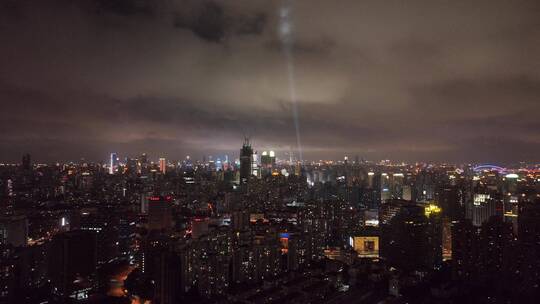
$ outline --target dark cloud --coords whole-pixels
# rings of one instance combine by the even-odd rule
[[[303,149],[308,159],[340,158],[345,154],[377,159],[511,162],[521,160],[537,161],[540,154],[537,114],[540,110],[540,15],[538,1],[491,1],[477,0],[465,2],[401,1],[345,1],[301,0],[290,2],[290,27],[293,39],[289,45],[294,61],[287,61],[279,35],[281,1],[245,0],[88,0],[68,1],[6,0],[0,2],[0,138],[2,145],[0,160],[18,160],[22,152],[31,152],[37,160],[89,159],[102,160],[111,151],[134,155],[143,151],[175,159],[190,155],[236,153],[244,135],[252,136],[257,149],[274,149],[282,153],[297,149],[289,73],[293,67]]]
[[[189,9],[180,9],[174,13],[174,26],[178,28],[190,30],[199,37],[210,42],[222,42],[227,36],[234,35],[260,35],[263,31],[267,23],[267,15],[261,12],[251,12],[248,14],[240,14],[237,12],[226,11],[227,8],[214,1],[198,1],[191,3]]]
[[[514,76],[510,75],[502,78],[494,78],[487,76],[480,79],[461,79],[449,80],[441,83],[437,83],[418,88],[417,100],[416,106],[420,107],[429,111],[434,111],[438,109],[452,115],[459,114],[481,118],[486,117],[493,118],[499,116],[506,116],[519,113],[518,119],[528,118],[526,112],[536,113],[540,112],[540,103],[537,102],[540,95],[540,80],[533,79],[528,75],[520,75]]]
[[[97,13],[111,13],[123,16],[142,15],[150,16],[154,14],[156,8],[154,5],[155,1],[147,0],[94,0],[94,7]]]
[[[224,37],[226,29],[225,18],[223,8],[211,1],[208,1],[201,5],[202,6],[187,16],[183,16],[179,15],[175,20],[174,25],[179,28],[186,28],[192,30],[195,34],[203,39],[213,42],[220,42]]]
[[[258,35],[262,34],[267,24],[267,15],[263,13],[257,13],[253,15],[241,18],[236,30],[236,33],[242,35]]]

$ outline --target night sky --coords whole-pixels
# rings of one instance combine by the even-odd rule
[[[0,0],[0,161],[19,161],[22,154],[28,152],[38,161],[94,160],[105,161],[109,152],[135,156],[143,152],[172,159],[223,154],[237,155],[245,134],[251,136],[256,150],[275,149],[279,155],[297,148],[288,64],[293,64],[302,148],[306,159],[354,157],[416,161],[487,162],[540,161],[540,1],[407,1],[311,0],[299,1],[213,0]],[[284,25],[279,13],[288,8],[290,24]],[[285,25],[290,32],[285,44],[280,34]],[[291,56],[286,57],[285,47],[289,47]]]

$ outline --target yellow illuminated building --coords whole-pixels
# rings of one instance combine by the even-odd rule
[[[359,257],[372,258],[379,258],[379,236],[358,236],[354,237],[353,244],[354,249],[358,254]]]
[[[443,210],[440,207],[434,204],[430,204],[425,207],[425,214],[428,218],[431,214],[438,214]]]

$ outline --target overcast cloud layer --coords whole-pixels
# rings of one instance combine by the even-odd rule
[[[250,135],[257,150],[273,148],[282,153],[297,148],[288,84],[287,63],[278,34],[281,1],[191,0],[0,0],[0,161],[15,161],[26,151],[42,161],[90,159],[102,161],[114,150],[124,156],[147,152],[152,156],[180,159],[187,155],[237,153],[244,135]],[[332,158],[356,155],[369,159],[508,162],[515,161],[540,161],[540,1],[425,1],[291,0],[292,42],[303,150],[307,159]]]

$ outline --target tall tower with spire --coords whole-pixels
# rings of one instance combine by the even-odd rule
[[[240,151],[240,184],[246,184],[249,180],[252,174],[252,164],[253,150],[251,146],[249,138],[245,136],[243,145]]]

